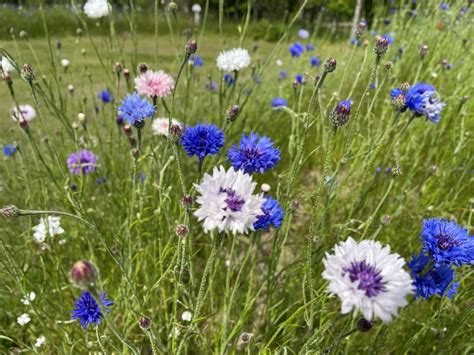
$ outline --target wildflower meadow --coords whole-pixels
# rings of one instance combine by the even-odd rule
[[[473,214],[474,208],[473,18],[472,0],[430,1],[413,0],[185,1],[40,0],[0,5],[0,73],[0,147],[0,354],[95,354],[472,354],[474,350]]]

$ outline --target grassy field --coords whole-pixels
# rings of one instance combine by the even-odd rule
[[[473,99],[473,73],[472,42],[474,28],[470,14],[456,19],[463,3],[459,0],[446,12],[434,4],[417,6],[418,16],[408,16],[409,10],[402,7],[393,15],[381,12],[361,39],[361,46],[334,40],[329,32],[320,37],[317,27],[309,28],[310,39],[298,39],[299,22],[289,26],[280,42],[252,41],[252,34],[226,28],[221,35],[215,25],[201,36],[195,32],[202,68],[185,64],[174,99],[157,100],[157,117],[168,117],[167,109],[173,107],[173,117],[187,124],[212,123],[225,130],[225,145],[218,154],[204,159],[203,173],[223,164],[228,169],[227,149],[240,141],[241,134],[255,132],[270,137],[281,151],[281,161],[272,170],[252,176],[259,190],[262,183],[271,185],[270,195],[279,201],[285,212],[282,227],[248,234],[205,233],[195,216],[181,202],[183,191],[197,198],[196,186],[201,181],[197,161],[171,140],[152,134],[151,120],[146,120],[139,157],[134,159],[131,145],[116,121],[118,104],[132,90],[139,62],[177,77],[187,39],[176,29],[154,36],[147,34],[114,33],[106,20],[99,27],[103,34],[57,37],[50,28],[50,38],[21,38],[0,42],[2,54],[8,53],[19,66],[28,62],[37,73],[33,85],[12,72],[14,97],[5,82],[0,87],[0,145],[15,144],[18,150],[14,156],[0,156],[0,206],[15,205],[24,210],[60,212],[64,233],[37,243],[32,239],[40,214],[1,220],[0,351],[55,354],[72,353],[297,353],[437,353],[472,354],[473,308],[472,264],[455,269],[458,291],[453,299],[438,295],[427,299],[408,297],[409,303],[391,323],[376,322],[368,333],[353,331],[361,315],[341,315],[341,301],[327,292],[328,283],[322,278],[324,256],[346,238],[378,240],[408,261],[420,250],[423,218],[449,218],[471,231],[474,208],[473,179]],[[100,324],[84,329],[70,317],[76,300],[83,292],[69,282],[69,270],[77,260],[91,260],[99,269],[98,289],[114,302]],[[434,85],[445,107],[437,124],[407,112],[396,114],[389,92],[404,83],[426,82]],[[215,60],[220,51],[240,46],[249,50],[252,66],[240,71],[236,86],[225,85]],[[66,164],[69,154],[87,148],[99,157],[96,172],[86,175],[70,174]],[[35,106],[37,114],[26,133],[10,116],[15,103]],[[329,115],[343,98],[353,102],[349,123],[333,131]],[[337,58],[337,70],[326,75],[312,105],[308,105],[324,66],[310,65],[312,55],[324,62],[329,57]],[[379,34],[391,33],[393,42],[377,67],[373,49],[376,39],[371,29]],[[293,59],[287,49],[296,41],[315,44],[315,49]],[[235,103],[242,108],[236,121],[225,125],[225,110]],[[129,82],[113,71],[116,62],[131,71]],[[115,99],[103,104],[96,93],[107,88]],[[274,109],[271,104],[275,96],[287,99],[287,108]],[[142,330],[137,322],[145,315],[153,321],[150,329]],[[190,232],[183,239],[175,234],[178,225],[186,225]],[[37,297],[26,305],[20,301],[32,291]],[[16,319],[27,312],[31,320],[24,326]],[[294,84],[297,73],[307,76],[304,84]],[[216,92],[205,87],[213,79],[220,86]],[[421,44],[429,47],[429,53],[420,60]],[[61,58],[70,60],[67,70],[60,66]],[[287,71],[288,78],[279,78],[281,69]],[[393,174],[393,166],[401,168],[401,174]],[[85,113],[85,121],[79,121],[78,113]],[[44,335],[44,345],[34,345]],[[182,314],[190,311],[192,321]],[[446,59],[452,68],[441,65]],[[382,23],[390,15],[390,25]]]

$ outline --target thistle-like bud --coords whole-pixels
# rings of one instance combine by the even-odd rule
[[[436,165],[431,165],[429,168],[429,172],[432,174],[436,174],[438,171],[438,166]]]
[[[420,47],[420,52],[419,50],[420,57],[422,60],[428,55],[429,51],[429,47],[427,45],[423,44]]]
[[[70,280],[73,285],[82,289],[86,289],[94,287],[97,281],[98,277],[98,270],[94,264],[86,260],[76,261],[70,271],[69,276]]]
[[[20,128],[21,128],[26,131],[27,129],[28,131],[29,126],[27,121],[22,117],[20,117],[18,121],[20,126]]]
[[[129,124],[126,124],[123,128],[123,130],[125,134],[127,137],[131,137],[133,133],[132,128]]]
[[[144,331],[146,331],[150,329],[151,328],[152,320],[147,316],[143,316],[139,319],[138,323],[140,328]]]
[[[240,109],[239,105],[232,105],[226,112],[226,116],[225,114],[226,119],[228,122],[232,122],[236,120],[238,117],[240,113]]]
[[[123,71],[124,76],[127,81],[128,81],[130,77],[130,73],[129,69],[125,68]]]
[[[183,206],[187,209],[190,209],[193,203],[193,197],[190,195],[186,195],[182,198],[182,202]]]
[[[181,224],[176,227],[176,232],[177,236],[182,238],[186,236],[188,234],[189,230],[187,226],[183,224]]]
[[[183,131],[182,127],[178,124],[172,124],[169,129],[169,132],[171,140],[175,142],[179,142],[181,139],[183,135]]]
[[[383,56],[387,51],[390,43],[388,37],[383,36],[376,39],[374,47],[374,53],[378,56]]]
[[[148,65],[145,63],[141,63],[139,64],[138,65],[138,71],[143,74],[144,72],[145,74],[148,70]]]
[[[69,94],[73,94],[75,88],[74,87],[72,84],[69,84],[67,88],[67,89],[69,93]]]
[[[116,119],[115,121],[118,126],[121,126],[124,122],[123,118],[119,115],[118,116],[117,114]]]
[[[324,66],[324,71],[328,73],[335,71],[336,69],[337,62],[336,59],[332,58],[329,58],[325,61]]]
[[[386,65],[384,65],[387,71],[391,71],[393,67],[393,62],[389,61],[384,64]]]
[[[361,318],[357,321],[356,326],[357,330],[360,332],[368,332],[373,327],[374,323],[373,321],[370,321],[364,318]]]
[[[197,42],[195,40],[191,40],[189,41],[188,41],[185,47],[186,54],[188,55],[188,56],[193,54],[196,53],[197,49]]]
[[[1,208],[0,209],[0,215],[1,215],[6,218],[14,218],[19,216],[20,215],[20,211],[16,206],[12,205],[8,205]]]
[[[145,126],[145,120],[143,119],[141,120],[136,120],[133,124],[133,126],[137,129],[143,129]]]
[[[236,345],[240,346],[244,344],[248,344],[250,342],[254,335],[253,333],[249,333],[243,332],[239,337],[238,344]]]
[[[31,65],[28,64],[24,64],[21,71],[21,75],[26,81],[31,82],[36,78],[35,72]]]
[[[351,112],[351,109],[352,101],[346,100],[342,100],[331,113],[329,117],[334,127],[337,128],[344,125],[349,121],[349,117]]]
[[[122,72],[123,68],[122,64],[118,62],[116,63],[115,63],[113,68],[114,72],[118,75]]]

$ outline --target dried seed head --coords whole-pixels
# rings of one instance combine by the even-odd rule
[[[385,65],[386,70],[391,71],[393,67],[393,62],[389,61],[390,62],[386,62]]]
[[[12,205],[8,205],[1,208],[0,209],[0,215],[1,215],[6,218],[14,218],[20,216],[20,211],[16,206]]]
[[[197,49],[197,42],[195,40],[192,40],[188,41],[185,47],[186,54],[189,56],[190,55],[196,53]]]
[[[145,331],[149,330],[151,328],[152,320],[147,316],[143,316],[139,319],[138,323],[141,329]]]
[[[98,278],[98,270],[94,264],[86,260],[82,260],[76,262],[70,270],[69,276],[71,283],[75,286],[83,289],[87,289],[95,286]]]
[[[227,109],[226,114],[226,119],[228,122],[232,122],[236,120],[238,117],[240,112],[240,108],[239,105],[234,105]]]

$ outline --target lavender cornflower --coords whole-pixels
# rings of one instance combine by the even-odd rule
[[[287,100],[283,98],[277,97],[275,97],[272,101],[271,106],[272,104],[272,108],[281,107],[286,107],[287,105]]]
[[[199,68],[203,66],[204,65],[204,61],[201,56],[195,54],[191,55],[187,62],[194,67]]]
[[[82,150],[77,152],[70,154],[67,159],[67,163],[69,171],[74,174],[78,175],[91,173],[95,171],[96,169],[98,157],[90,151],[86,150]]]
[[[309,38],[309,34],[310,35],[308,31],[304,29],[300,29],[298,32],[299,37],[303,39],[305,39]]]
[[[218,87],[218,86],[217,82],[213,80],[209,80],[205,85],[206,89],[211,90],[209,91],[213,92],[217,91]]]
[[[96,301],[88,291],[84,291],[81,296],[81,297],[77,299],[75,305],[76,309],[72,310],[72,320],[79,319],[81,324],[84,329],[87,329],[89,325],[94,324],[100,324],[102,319],[104,316],[99,305]],[[108,313],[109,311],[108,307],[112,306],[114,303],[106,299],[106,292],[104,292],[101,297],[101,302]]]
[[[257,220],[253,224],[255,230],[268,230],[272,226],[276,228],[280,227],[282,223],[284,215],[284,211],[280,206],[277,200],[275,200],[269,196],[265,196],[266,199],[262,206],[263,215],[257,216]]]
[[[190,157],[196,155],[200,161],[201,160],[208,155],[212,155],[217,154],[224,144],[224,135],[222,131],[214,125],[210,124],[203,124],[197,123],[196,127],[191,127],[187,128],[183,135],[181,142],[182,147]]]
[[[118,111],[121,118],[137,128],[143,128],[145,122],[145,118],[151,118],[155,113],[155,106],[150,103],[145,99],[141,98],[139,94],[136,92],[132,94],[128,94],[121,102],[121,106],[118,107]]]
[[[279,79],[284,79],[288,77],[288,75],[287,71],[283,70],[280,70],[279,75]]]
[[[439,122],[441,118],[441,111],[445,104],[440,102],[435,98],[436,94],[436,90],[432,85],[420,82],[414,85],[409,88],[406,94],[406,104],[408,108],[418,116],[424,116],[431,121],[435,123]]]

